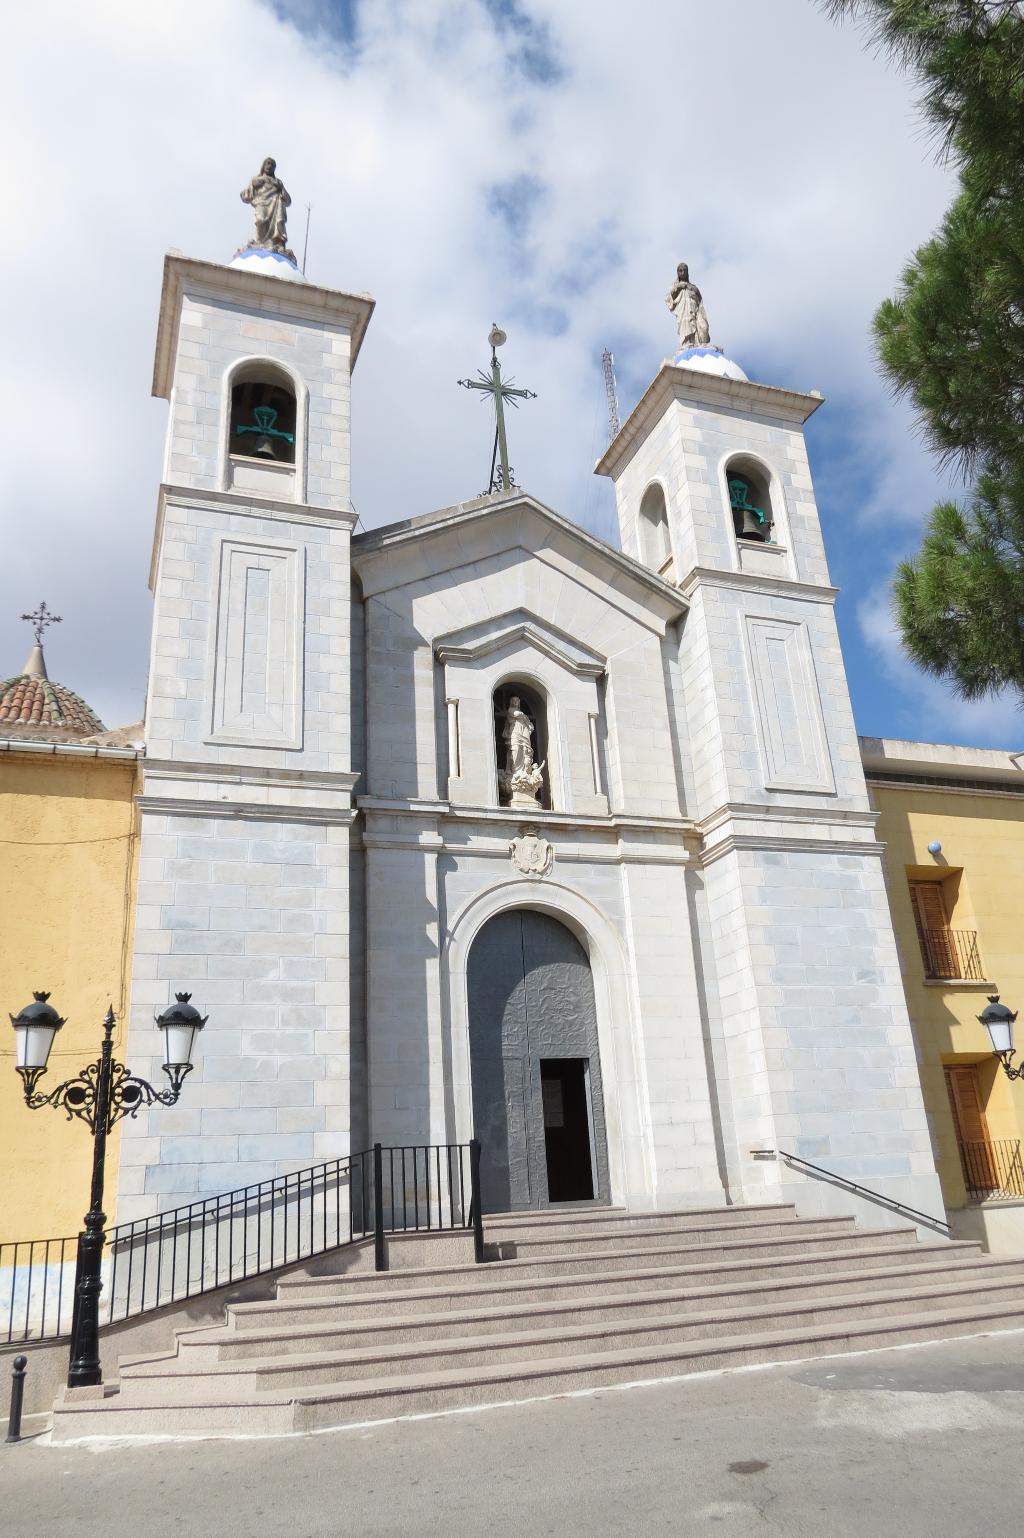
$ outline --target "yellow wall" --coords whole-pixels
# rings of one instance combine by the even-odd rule
[[[893,920],[900,949],[908,1005],[919,1051],[923,1089],[944,1197],[949,1208],[964,1206],[966,1195],[942,1064],[976,1062],[991,1140],[1024,1138],[1024,1081],[1009,1082],[992,1053],[987,1031],[977,1020],[990,992],[998,991],[1009,1008],[1024,1010],[1024,797],[912,787],[900,788],[871,784],[872,798],[881,815],[877,834],[886,847],[887,876]],[[955,891],[950,927],[976,931],[985,984],[927,983],[909,893],[908,874],[922,877],[959,869],[964,873],[945,887]],[[943,846],[940,856],[929,855],[927,845],[936,840]],[[1024,1046],[1024,1012],[1016,1040]]]
[[[99,1055],[103,1017],[111,1001],[118,1016],[114,1054],[121,1056],[130,974],[130,933],[135,855],[133,795],[137,768],[133,761],[8,753],[0,755],[0,1144],[0,1241],[73,1235],[79,1230],[89,1199],[92,1142],[86,1125],[46,1106],[33,1112],[24,1105],[22,1081],[14,1070],[14,1033],[6,1018],[31,1001],[33,990],[46,989],[67,1023],[57,1036],[39,1092],[48,1091]],[[116,1131],[108,1143],[106,1207],[108,1218],[114,1215],[118,1142]]]

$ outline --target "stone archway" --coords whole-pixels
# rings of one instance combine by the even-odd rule
[[[497,1211],[546,1206],[550,1203],[609,1199],[607,1144],[594,988],[588,955],[574,934],[550,914],[525,907],[494,915],[479,931],[470,950],[467,972],[471,1077],[474,1126],[482,1147],[482,1182],[485,1211]]]

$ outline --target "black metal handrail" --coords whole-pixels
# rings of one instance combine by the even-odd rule
[[[476,1261],[484,1259],[478,1142],[468,1144],[379,1146],[113,1227],[106,1232],[101,1324],[108,1325],[300,1262],[373,1236],[376,1270],[387,1269],[386,1234],[432,1231],[472,1231]],[[78,1238],[0,1244],[0,1343],[61,1338],[71,1331]]]
[[[919,1211],[885,1194],[866,1187],[834,1171],[828,1170],[782,1149],[772,1151],[792,1165],[799,1166],[801,1171],[811,1171],[830,1182],[908,1217],[916,1223],[922,1223],[948,1236],[952,1233],[947,1221]]]
[[[930,980],[964,980],[979,981],[984,979],[978,946],[976,931],[943,928],[920,930],[919,935],[926,976]]]
[[[1020,1140],[962,1142],[958,1144],[968,1198],[972,1202],[1024,1199],[1024,1159]]]

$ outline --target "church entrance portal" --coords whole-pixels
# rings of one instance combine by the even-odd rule
[[[531,909],[498,914],[483,927],[471,949],[468,966],[469,1023],[474,1124],[482,1149],[483,1206],[488,1211],[541,1207],[550,1203],[608,1199],[607,1153],[593,983],[587,954],[575,936],[557,920]]]

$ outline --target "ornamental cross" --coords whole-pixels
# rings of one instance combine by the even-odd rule
[[[44,630],[49,625],[62,622],[62,617],[53,614],[48,609],[46,603],[42,600],[36,613],[25,613],[21,615],[21,619],[32,623],[36,644],[42,644]]]
[[[461,379],[457,382],[463,387],[480,391],[482,397],[490,394],[495,410],[495,435],[492,456],[489,492],[514,489],[514,472],[509,466],[504,411],[505,401],[517,408],[520,399],[537,399],[536,393],[528,389],[514,387],[512,378],[503,381],[496,351],[507,339],[506,333],[494,322],[488,337],[492,350],[490,372],[479,370],[475,379]]]

